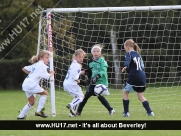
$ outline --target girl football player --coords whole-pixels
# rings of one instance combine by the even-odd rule
[[[142,103],[143,106],[147,112],[148,115],[150,116],[154,116],[154,114],[152,110],[150,108],[149,103],[143,95],[143,93],[145,90],[146,80],[146,76],[144,70],[144,66],[143,61],[140,55],[139,54],[140,49],[138,45],[131,39],[127,39],[124,44],[124,48],[126,52],[124,66],[122,70],[123,73],[127,68],[128,70],[128,78],[123,91],[123,104],[124,110],[123,115],[124,117],[128,117],[130,116],[129,111],[129,101],[128,94],[131,92],[136,91],[137,93],[138,98]]]
[[[65,79],[63,83],[64,90],[68,92],[73,98],[72,102],[71,102],[66,106],[70,111],[69,117],[74,116],[75,116],[76,113],[75,112],[77,104],[78,104],[83,101],[84,95],[80,86],[78,85],[85,85],[85,83],[83,81],[79,80],[79,76],[84,72],[82,71],[81,70],[83,61],[85,54],[85,52],[81,49],[77,49],[79,50],[76,50],[73,56],[73,60],[67,72],[66,78]]]
[[[35,113],[35,116],[39,116],[45,118],[48,116],[44,114],[44,104],[45,104],[48,93],[48,92],[39,86],[39,82],[41,78],[47,79],[47,80],[52,76],[54,75],[54,71],[50,71],[50,73],[47,72],[48,65],[47,67],[47,65],[49,61],[50,53],[47,51],[40,51],[39,55],[38,56],[34,56],[30,59],[30,63],[32,63],[33,64],[29,66],[25,66],[22,70],[28,75],[25,79],[22,85],[23,92],[24,90],[27,98],[28,98],[28,102],[24,107],[20,113],[17,119],[25,119],[27,113],[34,104],[35,102],[36,93],[40,95],[40,97],[37,109]]]
[[[92,47],[91,52],[93,56],[92,60],[88,63],[89,69],[85,71],[85,75],[86,73],[88,77],[92,79],[90,79],[90,84],[87,90],[84,98],[82,102],[80,103],[76,114],[77,116],[81,115],[81,113],[87,101],[92,95],[96,96],[94,92],[94,87],[98,84],[102,84],[106,86],[108,86],[107,68],[108,67],[107,62],[103,59],[105,58],[101,57],[101,52],[102,48],[100,44],[97,44]],[[114,114],[115,110],[113,109],[105,98],[106,97],[100,96],[98,96],[99,101],[106,107],[110,115]]]

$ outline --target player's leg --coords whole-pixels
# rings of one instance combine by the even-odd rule
[[[130,92],[134,92],[133,88],[132,87],[132,86],[127,83],[126,83],[124,88],[123,91],[123,106],[124,110],[123,115],[125,117],[129,117],[130,116],[129,111],[129,97],[128,96]]]
[[[17,119],[25,119],[28,112],[34,104],[35,102],[35,100],[36,94],[33,95],[33,94],[26,92],[25,92],[28,99],[28,102],[20,112],[20,113]]]
[[[46,113],[42,112],[45,110],[44,107],[45,103],[47,98],[48,92],[42,88],[41,87],[42,92],[36,93],[41,95],[40,96],[37,109],[35,113],[35,116],[39,116],[45,118],[48,116],[44,114]]]
[[[75,87],[72,87],[70,84],[63,84],[63,87],[66,92],[68,92],[73,97],[73,100],[72,101],[75,99],[76,95],[73,92],[74,92],[74,89],[73,88]],[[70,105],[70,103],[69,103],[66,106],[70,110],[69,117],[71,117],[75,115],[75,110],[74,109],[73,106]],[[73,90],[72,89],[73,89]],[[72,92],[73,91],[73,92]]]
[[[74,102],[76,102],[77,96],[73,93],[69,93],[75,98],[72,100],[73,101],[69,103],[65,106],[70,110],[69,116],[72,117],[70,116],[75,116],[76,114],[75,109],[76,105],[74,105]]]
[[[115,112],[115,110],[111,107],[109,103],[105,98],[106,97],[100,96],[97,97],[102,104],[106,107],[110,115],[114,114]]]
[[[68,103],[66,107],[70,110],[70,112],[72,115],[76,115],[75,109],[76,105],[78,105],[81,101],[82,103],[82,101],[84,97],[84,95],[82,91],[80,86],[78,85],[70,85],[66,84],[68,85],[64,85],[64,90],[66,90],[73,98],[73,99],[69,104]]]
[[[129,117],[130,116],[129,111],[129,97],[128,96],[130,92],[125,90],[123,90],[123,106],[124,110],[123,115],[125,117]]]
[[[74,112],[75,110],[76,112],[77,106],[76,104],[73,108]],[[70,117],[74,117],[74,116],[70,111],[69,116]]]
[[[84,107],[87,102],[88,99],[93,95],[94,95],[94,89],[95,85],[90,85],[87,90],[83,100],[79,105],[79,107],[78,107],[76,115],[78,116],[82,114],[81,113]]]
[[[137,92],[138,99],[141,101],[143,106],[147,112],[148,115],[150,116],[154,116],[154,114],[149,105],[149,103],[143,95],[143,92]]]
[[[78,86],[74,86],[74,90],[76,91],[72,92],[74,96],[74,98],[70,104],[73,108],[74,107],[83,101],[84,95],[82,91],[80,86],[76,85]]]
[[[79,103],[82,102],[83,98],[83,94],[82,96],[80,96],[76,94],[73,95],[75,96],[71,103],[67,104],[67,106],[66,107],[71,111],[69,112],[73,115],[76,115],[76,108]],[[71,116],[70,113],[69,115]]]

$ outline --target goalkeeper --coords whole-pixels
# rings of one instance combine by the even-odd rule
[[[87,90],[83,100],[79,105],[76,115],[79,116],[80,116],[82,111],[84,107],[87,102],[87,101],[92,95],[95,96],[96,96],[94,92],[94,87],[98,84],[105,84],[103,85],[108,86],[107,68],[108,66],[106,61],[101,56],[101,52],[102,48],[100,44],[97,44],[92,47],[91,52],[93,56],[93,57],[89,62],[88,64],[89,68],[88,70],[85,70],[85,74],[87,75],[90,80],[89,81],[90,84]],[[100,96],[98,96],[99,101],[106,107],[110,115],[114,114],[115,110],[113,109],[105,98],[106,97]]]

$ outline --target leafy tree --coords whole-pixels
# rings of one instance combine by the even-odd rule
[[[59,6],[60,3],[59,0],[46,0],[46,3],[42,0],[26,0],[28,1],[20,0],[16,1],[8,0],[1,0],[0,7],[1,8],[0,17],[0,59],[5,56],[9,51],[10,53],[4,58],[9,59],[26,57],[29,57],[34,54],[36,53],[38,34],[38,28],[39,14],[42,9],[51,8],[55,6]],[[14,47],[13,51],[10,50]]]

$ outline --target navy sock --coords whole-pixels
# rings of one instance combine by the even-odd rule
[[[144,101],[143,103],[142,101],[143,106],[147,112],[147,113],[151,113],[153,111],[150,109],[149,102],[148,101]]]
[[[106,107],[108,111],[112,110],[114,109],[110,106],[109,102],[104,98],[106,97],[101,96],[97,98],[99,99],[99,101]]]
[[[125,113],[129,112],[129,100],[124,100],[123,98],[123,102],[124,112]]]

